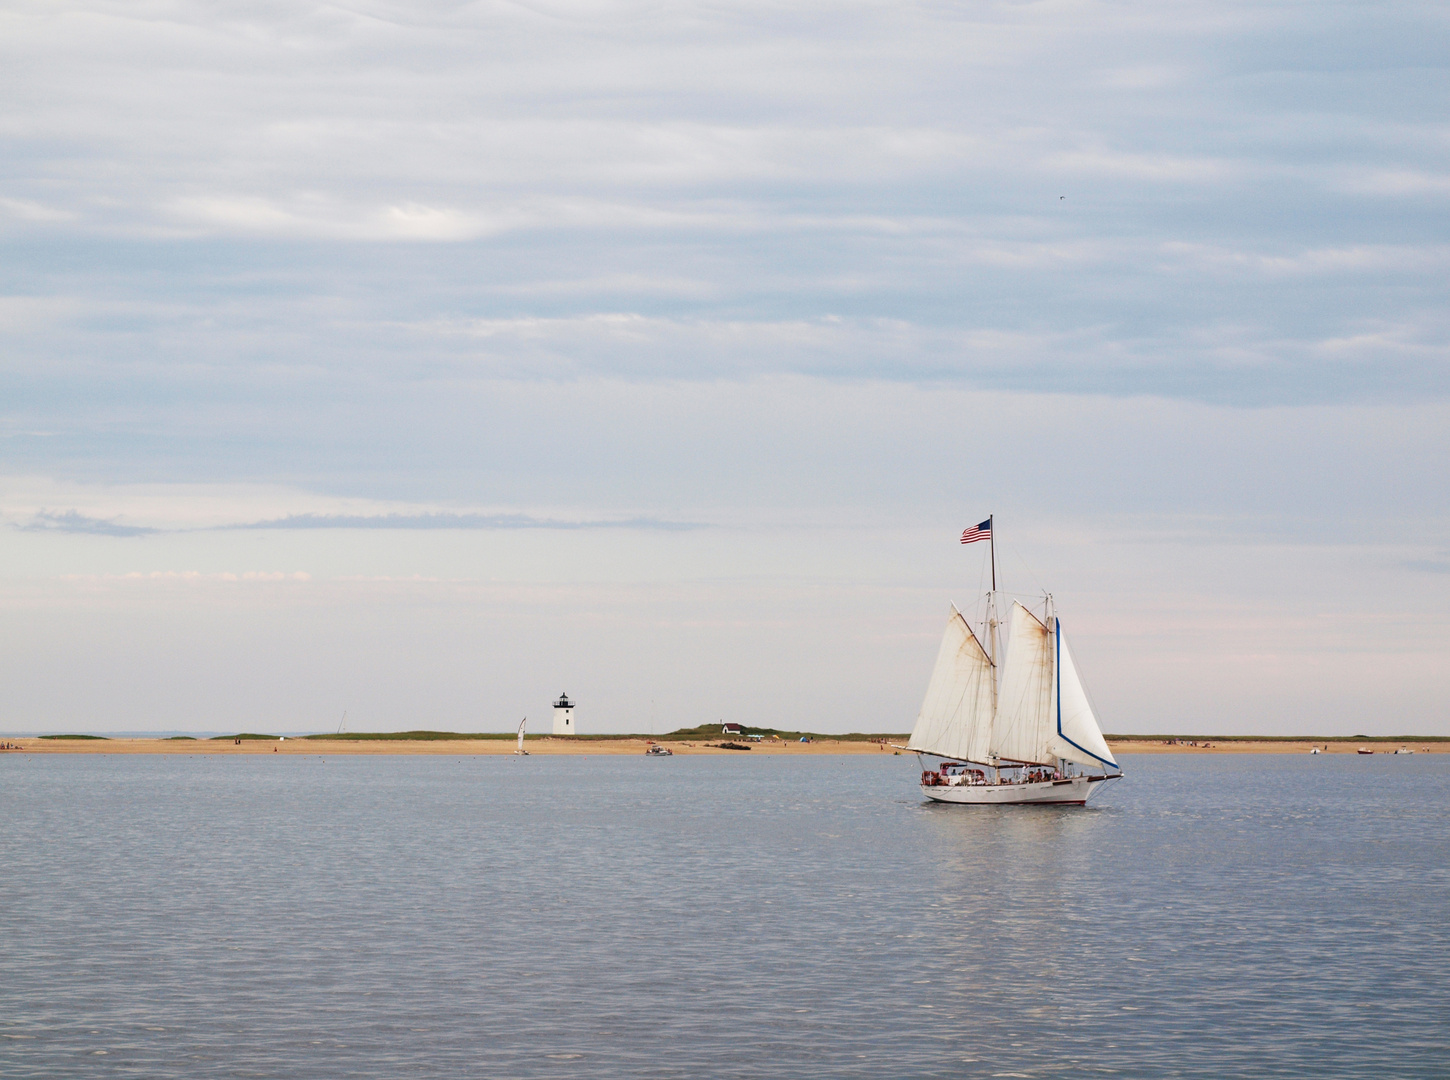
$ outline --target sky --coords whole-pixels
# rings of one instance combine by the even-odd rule
[[[1051,591],[1105,730],[1119,733],[1450,734],[1450,8],[1420,3],[569,3],[0,2],[0,731],[336,731],[506,729],[547,727],[553,696],[570,693],[581,732],[663,731],[718,720],[821,732],[910,730],[951,602],[975,612],[988,577],[987,544],[958,545],[960,530],[994,514],[1000,586],[1025,598]]]

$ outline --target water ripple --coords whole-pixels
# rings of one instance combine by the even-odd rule
[[[0,895],[0,1075],[184,1078],[565,1077],[1334,1077],[1437,1074],[1450,1058],[1450,978],[1446,977],[1450,759],[1153,756],[1128,762],[1129,777],[1089,810],[942,807],[915,797],[913,759],[827,759],[183,758],[179,757],[0,757],[0,817],[8,826]]]

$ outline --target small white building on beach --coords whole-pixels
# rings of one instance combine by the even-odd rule
[[[573,719],[573,712],[574,704],[568,697],[567,693],[561,693],[561,697],[554,702],[553,735],[576,735]]]

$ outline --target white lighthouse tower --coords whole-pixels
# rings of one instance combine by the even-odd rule
[[[573,721],[573,711],[574,703],[568,698],[567,693],[562,693],[559,699],[554,702],[553,735],[572,735],[576,733]]]

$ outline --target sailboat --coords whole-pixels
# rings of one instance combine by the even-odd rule
[[[527,720],[525,716],[519,726],[517,734],[517,748],[514,752],[516,756],[529,756],[529,752],[524,747],[525,731]]]
[[[1005,655],[1000,647],[994,542],[990,519],[967,533],[992,540],[992,590],[985,596],[984,644],[963,614],[952,604],[938,656],[916,724],[905,749],[916,752],[922,762],[921,788],[925,797],[940,802],[966,804],[1084,804],[1123,774],[1104,738],[1080,678],[1050,594],[1044,596],[1041,617],[1014,599],[1011,606]]]

